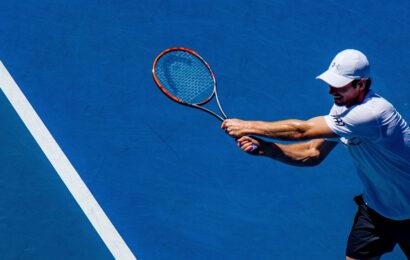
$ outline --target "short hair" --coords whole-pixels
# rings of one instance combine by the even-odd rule
[[[369,79],[366,79],[365,87],[365,91],[368,91],[370,89],[371,83],[372,83],[371,78],[367,78]],[[357,80],[353,80],[352,83],[352,84],[355,88],[356,86],[359,81],[359,79],[355,79]]]

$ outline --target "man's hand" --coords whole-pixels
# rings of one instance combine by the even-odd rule
[[[247,130],[248,132],[250,128],[250,123],[251,122],[242,120],[236,119],[227,119],[222,123],[221,128],[224,129],[227,134],[235,138],[239,138],[247,134]]]
[[[236,140],[237,142],[238,147],[243,151],[253,155],[262,155],[264,151],[265,146],[264,144],[265,142],[259,138],[247,136],[244,136]],[[253,148],[256,147],[256,149]]]

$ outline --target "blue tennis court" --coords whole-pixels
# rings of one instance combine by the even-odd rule
[[[195,50],[208,61],[216,75],[220,100],[229,117],[270,121],[291,118],[305,119],[329,113],[332,103],[327,86],[314,78],[325,70],[336,53],[349,47],[364,51],[372,65],[372,88],[391,102],[406,119],[410,121],[410,52],[408,46],[410,38],[409,1],[254,1],[178,1],[126,1],[2,0],[0,4],[0,78],[1,144],[0,255],[6,259],[331,259],[344,259],[346,243],[356,209],[352,199],[362,188],[346,149],[340,144],[320,166],[309,168],[294,167],[264,158],[251,156],[240,151],[233,140],[221,130],[219,121],[207,114],[172,102],[157,88],[152,78],[152,63],[158,54],[169,47],[182,46]],[[382,259],[406,259],[397,246],[394,251]]]

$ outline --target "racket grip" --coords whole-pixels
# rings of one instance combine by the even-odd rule
[[[252,148],[250,152],[251,152],[251,153],[256,151],[259,147],[257,145],[253,144],[252,143]]]

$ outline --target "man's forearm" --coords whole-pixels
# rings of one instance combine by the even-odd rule
[[[277,143],[265,142],[261,150],[261,155],[266,156],[284,163],[296,166],[315,166],[321,162],[321,157],[319,151],[312,147],[312,142],[308,142],[292,144],[281,144]]]
[[[306,139],[304,135],[308,127],[307,122],[300,120],[296,120],[290,119],[292,120],[287,120],[272,122],[253,121],[249,121],[249,128],[245,131],[247,131],[246,135],[257,135],[264,136],[276,139],[285,140],[301,140]]]
[[[254,121],[250,121],[235,119],[228,119],[223,122],[221,126],[230,136],[237,138],[248,135],[257,135],[282,140],[304,140],[322,138],[331,137],[335,137],[337,136],[328,126],[323,116],[312,118],[306,121],[293,119],[273,122]]]

